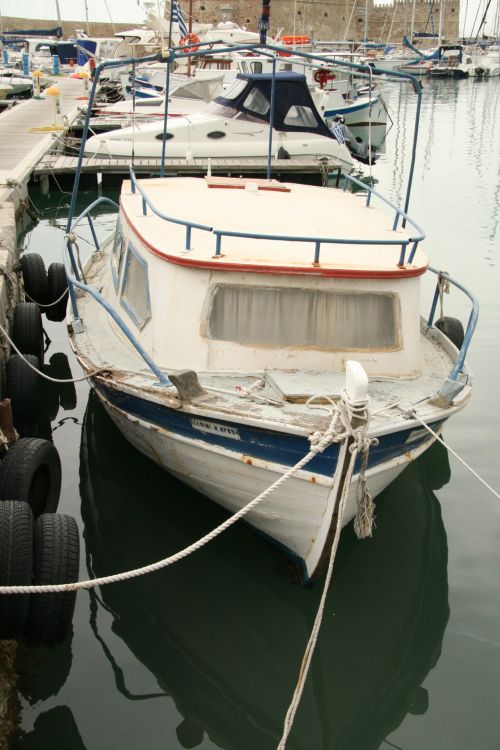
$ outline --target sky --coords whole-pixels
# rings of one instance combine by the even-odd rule
[[[85,20],[85,5],[87,4],[90,21],[104,21],[140,23],[144,20],[144,14],[137,0],[59,0],[59,5],[62,18],[68,20]],[[0,0],[0,13],[7,16],[48,19],[56,18],[56,4],[54,0]],[[461,0],[461,13],[460,30],[462,34],[465,11],[467,7],[465,33],[470,35],[478,7],[480,8],[478,19],[480,19],[487,0]],[[487,33],[493,33],[493,29],[496,5],[500,0],[491,0],[485,28]],[[181,0],[181,6],[187,16],[188,0]],[[252,0],[256,8],[260,8],[260,0]],[[272,1],[271,3],[271,18],[272,16]],[[300,0],[296,3],[300,7]],[[477,20],[475,30],[477,30]]]

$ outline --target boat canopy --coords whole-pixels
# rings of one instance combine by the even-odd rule
[[[273,129],[280,131],[307,132],[332,138],[335,137],[328,128],[316,108],[308,88],[305,75],[288,71],[275,73],[275,99],[273,119]],[[272,73],[256,74],[245,74],[239,73],[232,87],[222,96],[216,97],[213,101],[225,108],[229,108],[270,124],[271,104],[271,94],[273,77]]]

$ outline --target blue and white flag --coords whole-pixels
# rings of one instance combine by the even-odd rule
[[[172,16],[172,21],[177,23],[178,25],[181,38],[188,36],[188,30],[184,19],[182,13],[178,0],[172,0],[171,12]]]

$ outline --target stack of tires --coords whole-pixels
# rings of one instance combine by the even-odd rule
[[[11,400],[14,424],[20,436],[50,436],[50,428],[43,419],[43,412],[40,408],[42,400],[42,385],[37,372],[28,365],[26,360],[35,368],[40,370],[44,363],[44,335],[42,321],[42,310],[50,321],[62,321],[65,316],[68,294],[67,281],[64,266],[60,263],[52,263],[47,272],[42,257],[35,253],[23,254],[20,261],[26,297],[32,301],[19,302],[14,309],[11,328],[11,339],[24,358],[13,350],[6,363],[5,396]]]
[[[51,442],[37,438],[20,438],[7,452],[0,465],[0,584],[9,586],[72,583],[79,579],[79,534],[75,519],[68,515],[56,513],[61,485],[61,467],[58,452]],[[0,639],[21,639],[31,646],[52,645],[63,641],[71,626],[76,596],[74,592],[0,595]]]
[[[44,336],[42,324],[42,308],[50,321],[64,320],[67,301],[67,283],[63,264],[53,263],[46,272],[43,260],[38,254],[24,254],[21,259],[25,293],[30,301],[18,303],[14,310],[10,336],[23,357],[13,351],[6,363],[5,396],[11,399],[14,426],[21,437],[9,447],[0,464],[0,585],[13,586],[71,583],[79,579],[79,536],[76,521],[70,516],[57,513],[61,484],[61,465],[59,455],[53,443],[40,437],[43,409],[42,381],[37,372],[29,367],[24,358],[39,371],[44,365]],[[0,595],[0,639],[20,639],[32,646],[53,645],[63,640],[71,627],[76,596],[74,592]],[[76,406],[76,395],[72,384],[60,384],[68,409]],[[61,363],[52,359],[64,357],[62,377],[72,377],[65,355],[52,355],[51,369],[61,370]]]

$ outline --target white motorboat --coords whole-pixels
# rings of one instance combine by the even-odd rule
[[[363,195],[329,188],[233,178],[166,178],[137,180],[133,173],[122,189],[116,233],[91,256],[84,270],[86,282],[74,275],[75,261],[65,257],[70,282],[82,290],[74,295],[68,321],[72,346],[110,416],[130,442],[156,462],[233,513],[240,510],[289,470],[290,478],[247,514],[245,519],[296,559],[306,580],[320,571],[343,496],[342,525],[353,519],[366,496],[364,485],[374,497],[435,440],[422,423],[438,432],[448,418],[468,404],[472,385],[464,360],[475,322],[473,315],[466,334],[458,341],[452,319],[442,319],[438,328],[420,320],[421,281],[429,274],[428,261],[420,245],[423,235],[416,224],[388,201],[390,215],[372,204],[380,196],[371,189]],[[363,455],[354,463],[353,440]],[[70,257],[73,243],[71,232],[67,240]],[[88,217],[86,210],[72,227]],[[354,423],[365,426],[358,435]]]
[[[164,136],[163,127],[156,123],[140,124],[93,136],[84,145],[84,155],[95,157],[161,157],[165,137],[167,154],[170,158],[203,157],[250,157],[267,156],[269,147],[272,91],[272,76],[266,74],[240,75],[230,89],[214,99],[203,111],[184,117],[172,118]],[[280,73],[276,75],[273,119],[273,138],[274,154],[284,158],[301,156],[314,157],[329,157],[332,164],[349,173],[353,164],[348,148],[332,134],[317,111],[303,76],[295,73]]]
[[[11,95],[15,96],[32,94],[33,88],[33,79],[31,75],[24,75],[18,70],[7,68],[0,68],[0,84],[5,84],[12,87]]]
[[[199,111],[203,108],[205,104],[222,92],[223,74],[214,75],[210,78],[203,79],[191,78],[181,78],[174,83],[169,96],[168,109],[169,116],[177,117]],[[91,121],[91,125],[98,124],[98,118],[121,119],[126,122],[134,118],[138,122],[164,117],[165,103],[165,98],[163,94],[146,98],[129,99],[111,104],[99,104],[93,107],[92,111],[95,119]],[[87,107],[82,108],[82,112],[86,112]]]

